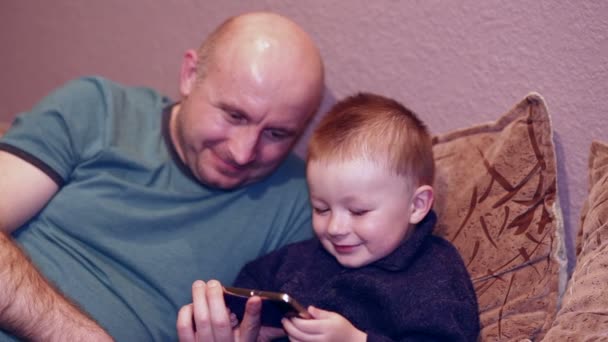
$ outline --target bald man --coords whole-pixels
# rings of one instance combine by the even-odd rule
[[[49,341],[95,340],[144,341],[177,340],[175,320],[179,308],[192,301],[192,295],[207,298],[196,310],[214,321],[200,326],[211,340],[249,339],[247,328],[258,329],[259,302],[250,302],[242,333],[225,328],[225,312],[219,283],[230,283],[245,262],[284,245],[312,236],[303,162],[289,153],[322,100],[323,68],[320,54],[310,37],[292,21],[273,13],[251,13],[228,19],[208,37],[199,49],[185,52],[179,86],[181,97],[177,103],[149,88],[126,87],[103,78],[89,77],[70,82],[45,98],[29,112],[20,114],[0,143],[0,341],[18,338]],[[217,279],[207,284],[195,279]]]

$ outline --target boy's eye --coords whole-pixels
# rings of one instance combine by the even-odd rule
[[[314,207],[313,210],[316,214],[323,214],[328,212],[330,210],[327,208],[320,208]]]
[[[369,211],[369,210],[351,209],[350,212],[353,216],[362,216],[368,213]]]

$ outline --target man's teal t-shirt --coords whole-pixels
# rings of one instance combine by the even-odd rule
[[[101,78],[83,78],[69,83],[48,96],[30,112],[19,115],[10,130],[0,141],[0,148],[20,156],[41,168],[60,185],[60,189],[43,210],[12,235],[46,277],[94,318],[118,341],[163,341],[176,340],[175,322],[178,308],[191,301],[191,283],[197,279],[216,279],[230,284],[244,263],[288,243],[311,237],[310,214],[303,161],[292,155],[267,179],[243,188],[227,191],[207,188],[192,178],[175,154],[168,135],[168,120],[170,100],[147,88],[125,87]]]

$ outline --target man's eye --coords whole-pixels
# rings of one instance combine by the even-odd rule
[[[283,140],[289,138],[291,135],[289,133],[279,130],[268,130],[267,129],[266,134],[270,139],[275,140]]]
[[[231,122],[240,123],[242,123],[246,121],[246,117],[244,116],[240,113],[233,111],[227,111],[226,114],[228,118]]]

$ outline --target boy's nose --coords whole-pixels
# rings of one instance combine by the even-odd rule
[[[347,221],[342,216],[344,215],[336,214],[332,213],[328,227],[328,234],[332,235],[333,236],[337,236],[344,235],[348,233],[348,228]]]

